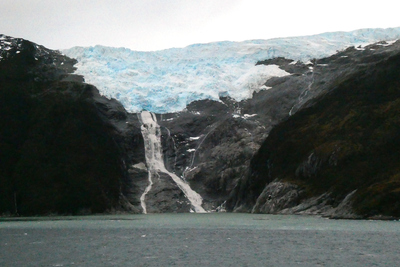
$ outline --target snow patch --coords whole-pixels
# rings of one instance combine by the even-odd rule
[[[385,47],[393,45],[397,40],[392,40],[394,41],[386,41],[385,43],[377,44],[379,46],[384,46]]]
[[[249,118],[259,115],[257,114],[250,114],[252,115],[248,114],[244,114],[243,117],[247,119],[248,118]]]
[[[253,67],[245,74],[240,77],[234,84],[234,88],[241,88],[240,92],[238,92],[234,98],[238,100],[242,100],[244,99],[251,98],[253,93],[256,88],[262,87],[264,83],[273,77],[281,77],[286,76],[291,74],[281,69],[280,69],[278,65],[258,65]]]
[[[147,167],[146,166],[143,162],[139,162],[141,163],[138,163],[132,166],[134,168],[140,169],[143,170],[147,170]]]
[[[265,85],[261,86],[259,89],[259,91],[264,90],[268,90],[272,88],[273,87],[269,87]]]

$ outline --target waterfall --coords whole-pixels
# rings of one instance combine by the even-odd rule
[[[147,166],[149,174],[149,184],[146,188],[140,199],[143,210],[143,213],[147,213],[145,199],[147,194],[151,189],[152,183],[152,178],[160,172],[169,175],[185,195],[190,202],[195,212],[207,212],[202,207],[202,197],[196,192],[191,189],[189,185],[175,174],[167,170],[165,166],[162,153],[161,134],[160,126],[158,124],[155,114],[143,110],[140,114],[140,119],[142,123],[141,130],[144,139],[145,149],[145,154]]]
[[[289,112],[289,116],[291,116],[293,115],[293,111],[297,105],[299,107],[296,109],[300,109],[304,101],[304,100],[308,93],[311,89],[311,88],[314,83],[314,69],[313,67],[309,67],[311,74],[311,80],[307,88],[302,91],[298,98],[298,102],[296,104],[296,101],[292,107]],[[316,66],[316,62],[315,60],[315,64]]]

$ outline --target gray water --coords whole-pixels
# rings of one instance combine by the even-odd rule
[[[0,266],[400,266],[400,221],[372,221],[330,220],[318,217],[211,213],[213,214],[170,214],[126,215],[71,217],[34,218],[10,221],[0,220]]]

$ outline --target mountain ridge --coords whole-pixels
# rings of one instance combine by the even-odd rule
[[[226,210],[230,211],[296,214],[316,214],[344,218],[361,218],[383,215],[397,215],[397,208],[390,210],[382,208],[388,200],[371,198],[372,204],[362,197],[371,192],[378,196],[380,187],[385,194],[388,185],[398,180],[395,171],[386,184],[357,189],[353,185],[351,193],[343,189],[340,195],[325,188],[319,191],[313,187],[313,175],[341,160],[330,155],[351,152],[361,146],[345,141],[316,145],[314,153],[309,147],[293,164],[291,175],[307,177],[301,181],[269,179],[269,170],[258,171],[260,177],[253,176],[257,160],[267,167],[269,159],[259,159],[265,145],[278,136],[281,128],[293,134],[286,141],[304,138],[297,135],[299,127],[295,127],[310,109],[324,110],[320,103],[334,95],[338,88],[349,88],[343,92],[352,98],[339,105],[334,111],[313,114],[313,118],[342,110],[346,116],[339,116],[338,122],[350,115],[343,123],[353,121],[358,113],[345,112],[347,103],[359,96],[351,94],[352,90],[361,90],[359,85],[371,83],[374,73],[381,73],[373,87],[391,91],[392,96],[397,94],[396,75],[392,75],[393,86],[384,80],[385,74],[395,73],[400,44],[394,41],[385,41],[365,46],[349,47],[324,58],[313,58],[306,62],[284,57],[263,58],[249,64],[250,69],[256,66],[260,71],[259,83],[249,85],[252,97],[238,101],[225,91],[218,92],[217,99],[203,99],[192,101],[178,112],[154,113],[152,125],[158,124],[156,132],[162,146],[161,151],[166,171],[161,173],[154,169],[154,184],[149,190],[149,169],[141,128],[146,127],[140,119],[141,114],[128,112],[117,100],[104,98],[94,86],[83,83],[84,77],[72,73],[76,61],[51,50],[35,58],[38,45],[21,40],[29,45],[21,50],[15,38],[1,36],[0,81],[6,89],[2,91],[4,113],[9,115],[1,128],[8,137],[1,146],[11,148],[10,153],[2,153],[3,162],[10,162],[10,155],[16,155],[18,170],[17,175],[23,189],[18,191],[9,176],[1,175],[2,183],[7,184],[0,207],[3,212],[14,212],[16,203],[21,214],[69,213],[114,211],[143,212],[143,195],[148,212],[190,212],[190,203],[168,173],[174,173],[203,197],[203,208],[208,211]],[[350,130],[369,136],[369,129],[384,140],[389,140],[397,128],[396,105],[391,103],[371,114],[391,119],[385,126],[362,130],[361,125],[353,124]],[[12,132],[28,148],[35,146],[53,155],[50,160],[34,149],[20,151],[11,140]],[[76,177],[66,184],[76,184],[78,191],[58,191],[68,173]],[[286,73],[275,77],[261,73],[271,67]],[[27,191],[36,196],[29,210],[23,197]],[[282,159],[301,151],[292,144],[290,152],[279,154]],[[33,104],[18,109],[13,98]],[[54,177],[42,184],[45,170],[50,170]],[[14,173],[15,164],[6,164],[8,173]],[[85,169],[81,162],[88,162],[89,173],[76,171]],[[305,135],[320,140],[314,133],[322,131],[318,129]],[[26,166],[34,174],[31,179],[25,175]],[[68,132],[67,139],[60,132],[59,125]],[[81,198],[76,203],[70,199],[75,193]],[[112,155],[112,164],[107,162],[105,155]],[[68,139],[74,141],[69,148],[65,143]],[[30,93],[29,88],[37,88],[37,94]],[[25,132],[36,137],[24,139]],[[102,136],[102,142],[95,144],[97,136]],[[343,148],[340,153],[334,149],[336,145]],[[80,115],[78,109],[91,111]],[[335,127],[323,128],[334,133]],[[359,150],[367,156],[369,150]],[[33,158],[43,159],[33,164]],[[103,141],[108,149],[100,148]],[[86,155],[82,161],[73,160]],[[320,118],[333,126],[325,117]],[[285,151],[277,147],[276,153]],[[390,153],[390,147],[382,150]],[[360,206],[353,205],[356,199]],[[113,66],[120,66],[118,60]],[[385,116],[386,109],[391,115]],[[103,170],[100,174],[96,166]],[[362,149],[369,146],[363,143]],[[58,198],[56,192],[62,192]]]
[[[126,112],[118,102],[102,98],[95,87],[82,83],[82,77],[72,74],[76,61],[57,52],[22,39],[0,35],[1,58],[0,63],[0,109],[2,114],[0,132],[0,214],[28,215],[65,214],[85,214],[102,212],[119,209],[127,203],[120,197],[122,184],[126,182],[127,173],[123,166],[124,148],[121,144],[121,136],[116,125],[122,119],[125,125]]]

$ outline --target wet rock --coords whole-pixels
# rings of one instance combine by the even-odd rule
[[[302,193],[298,186],[288,183],[282,182],[275,180],[266,186],[261,194],[258,198],[256,203],[252,210],[252,213],[270,213],[272,214],[280,212],[285,209],[290,208],[299,204],[300,198]]]

